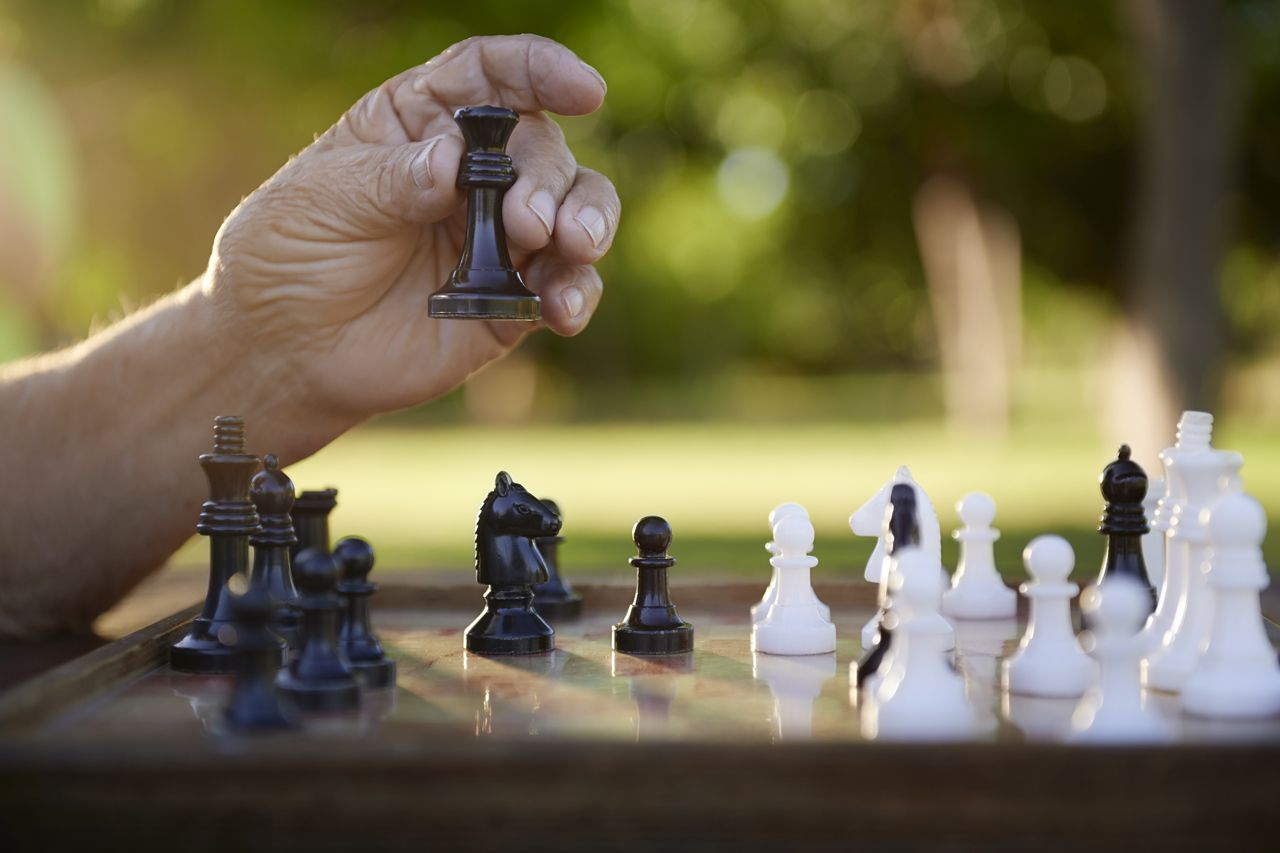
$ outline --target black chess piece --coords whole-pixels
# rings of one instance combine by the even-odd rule
[[[250,489],[250,497],[259,514],[261,529],[249,537],[255,551],[250,585],[267,593],[274,608],[273,629],[292,647],[296,646],[299,621],[298,594],[293,582],[290,549],[297,541],[290,513],[295,499],[294,485],[287,475],[280,470],[276,455],[268,454],[263,458],[264,469],[254,476]]]
[[[234,691],[225,713],[229,729],[241,732],[261,732],[292,728],[299,724],[295,709],[280,694],[276,682],[285,648],[284,639],[273,632],[270,627],[276,608],[268,590],[262,586],[251,586],[245,594],[233,598],[232,605],[236,621],[235,628],[225,628],[223,632],[236,635],[224,638],[234,647],[236,677]]]
[[[540,615],[549,620],[570,619],[575,618],[581,614],[582,604],[582,596],[574,592],[559,573],[559,548],[565,537],[558,535],[534,538],[534,544],[544,558],[549,576],[546,582],[533,585],[534,607]],[[542,502],[555,514],[563,520],[559,507],[553,500],[543,498]]]
[[[1148,487],[1148,477],[1140,465],[1131,459],[1131,451],[1129,445],[1121,445],[1117,458],[1106,466],[1100,478],[1101,491],[1106,502],[1098,530],[1108,538],[1103,564],[1097,580],[1099,587],[1114,577],[1126,577],[1145,588],[1150,598],[1149,614],[1156,609],[1157,593],[1148,576],[1141,545],[1142,538],[1149,530],[1143,506]]]
[[[379,689],[395,685],[396,662],[386,657],[379,640],[372,628],[369,607],[369,597],[377,590],[377,585],[368,581],[368,576],[373,567],[375,557],[373,549],[367,541],[358,537],[346,537],[336,544],[333,555],[341,568],[337,591],[345,606],[345,613],[339,632],[339,644],[355,675],[366,688]]]
[[[291,513],[296,539],[290,550],[291,557],[295,558],[300,551],[308,549],[320,550],[327,553],[331,552],[329,524],[329,516],[336,506],[338,490],[333,487],[321,490],[306,490],[299,494],[294,502]]]
[[[244,577],[248,564],[250,535],[259,531],[259,518],[249,495],[250,480],[259,464],[258,457],[245,453],[244,420],[237,416],[220,416],[215,419],[213,452],[200,455],[199,460],[209,484],[210,497],[202,506],[197,532],[210,538],[210,574],[207,595],[200,615],[195,618],[188,634],[170,648],[170,664],[175,671],[206,674],[232,672],[234,667],[234,650],[220,642],[219,633],[224,626],[234,626],[228,581],[237,575]]]
[[[359,686],[338,643],[337,622],[341,604],[334,592],[338,574],[338,566],[333,556],[326,552],[308,549],[299,553],[294,562],[294,580],[301,593],[299,603],[301,609],[300,644],[296,656],[279,678],[279,685],[283,693],[304,711],[345,711],[359,707],[361,699]]]
[[[540,299],[526,287],[510,260],[502,214],[503,196],[516,180],[511,157],[505,153],[505,146],[519,119],[518,113],[505,108],[490,106],[475,106],[456,110],[454,117],[468,146],[458,172],[457,186],[468,191],[467,228],[460,258],[447,283],[429,298],[429,316],[437,318],[537,321],[540,317]]]
[[[657,516],[647,516],[637,521],[631,535],[639,553],[629,559],[629,564],[637,569],[637,593],[622,622],[613,625],[613,650],[640,656],[691,653],[694,643],[694,627],[681,619],[670,599],[668,583],[668,571],[677,561],[667,553],[672,537],[671,527],[665,519]]]
[[[485,609],[465,630],[466,651],[492,655],[531,654],[552,651],[555,646],[555,631],[532,607],[532,585],[549,579],[545,561],[533,543],[533,539],[557,534],[561,524],[558,516],[503,471],[496,476],[494,489],[487,495],[478,515],[476,538],[476,562],[477,582],[488,585],[485,595]]]
[[[891,491],[887,516],[886,552],[892,556],[900,547],[918,546],[920,541],[915,490],[911,484],[900,483],[894,485]],[[857,686],[861,687],[866,679],[878,670],[892,642],[893,614],[887,612],[891,607],[891,603],[887,601],[878,625],[877,642],[871,649],[865,651],[857,666],[856,675]]]

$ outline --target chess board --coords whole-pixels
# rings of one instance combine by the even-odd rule
[[[548,655],[485,658],[463,652],[460,633],[479,610],[478,588],[385,585],[375,600],[376,626],[399,667],[397,689],[370,694],[360,713],[313,718],[304,732],[244,739],[226,734],[221,720],[230,680],[172,673],[165,652],[196,611],[190,608],[0,695],[0,839],[32,850],[56,839],[109,847],[148,835],[178,841],[185,850],[304,846],[308,849],[421,849],[424,843],[471,849],[649,849],[656,840],[678,839],[695,848],[773,849],[791,839],[921,850],[941,842],[982,850],[1131,847],[1136,840],[1166,849],[1263,849],[1280,828],[1274,802],[1280,771],[1280,720],[1226,724],[1181,717],[1175,696],[1152,695],[1153,704],[1177,732],[1177,742],[1161,747],[1084,747],[1064,744],[1076,701],[1008,698],[995,686],[998,661],[1016,646],[1022,620],[957,623],[956,661],[985,726],[978,742],[940,745],[876,743],[862,739],[848,665],[859,657],[858,631],[875,610],[871,586],[819,586],[841,634],[835,654],[789,658],[752,654],[747,608],[759,595],[758,585],[723,583],[673,586],[682,616],[696,626],[696,651],[688,656],[643,658],[617,654],[610,649],[610,625],[624,612],[632,591],[624,585],[579,586],[586,603],[582,619],[557,625],[557,651]]]

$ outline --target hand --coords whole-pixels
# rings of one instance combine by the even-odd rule
[[[559,334],[572,335],[583,329],[600,300],[602,283],[592,264],[610,248],[620,215],[620,201],[608,178],[576,164],[559,128],[543,111],[582,116],[600,107],[607,87],[600,75],[563,46],[541,37],[477,37],[455,45],[428,63],[395,76],[363,97],[332,127],[247,198],[230,214],[217,235],[203,289],[252,358],[277,380],[283,376],[306,410],[357,422],[377,413],[414,405],[443,394],[486,363],[510,350],[531,328],[527,323],[429,319],[428,300],[456,265],[465,228],[465,197],[454,184],[465,146],[451,114],[460,106],[492,104],[522,113],[508,146],[519,178],[506,194],[503,211],[513,262],[542,301],[543,324]]]

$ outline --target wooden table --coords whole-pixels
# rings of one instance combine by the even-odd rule
[[[835,849],[1099,850],[1273,849],[1280,836],[1280,720],[1230,725],[1181,717],[1173,696],[1153,694],[1154,707],[1178,732],[1171,746],[1088,748],[1063,744],[1075,702],[1004,697],[994,683],[998,659],[1011,651],[1021,630],[1017,622],[957,623],[958,663],[985,728],[976,742],[944,745],[874,743],[862,739],[849,688],[849,663],[859,657],[858,630],[873,611],[870,586],[820,586],[841,634],[836,654],[795,659],[752,655],[746,607],[759,596],[758,584],[706,583],[673,587],[680,613],[697,627],[697,651],[685,659],[636,658],[611,652],[608,627],[622,615],[632,591],[624,585],[582,585],[587,615],[559,627],[556,653],[522,658],[482,658],[462,652],[461,631],[480,608],[478,587],[392,583],[374,597],[378,630],[400,666],[398,688],[368,695],[361,713],[313,719],[302,733],[256,738],[231,737],[221,729],[228,679],[173,674],[165,654],[195,611],[189,608],[0,693],[0,850],[33,850],[74,843],[108,850],[167,845],[184,851],[301,848],[309,850],[520,850],[791,849],[798,840]]]

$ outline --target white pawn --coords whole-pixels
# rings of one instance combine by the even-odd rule
[[[774,529],[774,538],[780,553],[769,560],[778,573],[778,593],[764,620],[752,626],[751,650],[769,654],[786,655],[824,654],[836,650],[836,630],[834,625],[824,617],[810,582],[810,569],[819,562],[809,554],[814,545],[814,529],[806,515],[793,514],[781,518]]]
[[[1079,587],[1067,580],[1074,565],[1074,553],[1069,543],[1059,536],[1045,535],[1032,540],[1023,551],[1023,560],[1033,581],[1021,585],[1020,590],[1030,601],[1030,617],[1016,653],[1002,664],[1002,682],[1005,690],[1022,695],[1065,698],[1079,697],[1093,684],[1097,673],[1096,665],[1082,649],[1073,633],[1070,603]]]
[[[1166,481],[1161,478],[1152,478],[1149,482],[1148,490],[1143,502],[1144,514],[1149,526],[1148,533],[1142,535],[1141,548],[1149,581],[1156,590],[1162,590],[1165,564],[1165,531],[1155,524],[1159,502],[1167,495]]]
[[[993,545],[1001,534],[991,526],[996,514],[996,505],[992,498],[982,492],[973,492],[963,497],[955,506],[964,526],[952,534],[960,543],[960,559],[949,590],[943,594],[942,613],[960,619],[984,620],[989,619],[1005,619],[1017,615],[1017,592],[1005,585],[995,566]]]
[[[773,721],[776,727],[777,741],[804,740],[812,737],[814,702],[821,693],[825,682],[835,676],[837,669],[835,654],[792,656],[782,656],[757,653],[753,655],[753,677],[767,683],[774,699]]]
[[[1170,740],[1173,735],[1172,727],[1145,706],[1140,676],[1143,645],[1138,636],[1150,606],[1149,590],[1128,578],[1116,577],[1108,581],[1103,589],[1093,585],[1081,596],[1081,610],[1089,616],[1094,653],[1099,665],[1099,682],[1082,699],[1072,719],[1072,742],[1100,744],[1125,743],[1158,743]]]
[[[1208,585],[1213,590],[1209,642],[1182,691],[1182,709],[1194,715],[1218,718],[1246,718],[1280,715],[1280,665],[1267,638],[1259,602],[1259,593],[1270,582],[1260,549],[1268,523],[1263,508],[1252,496],[1238,494],[1221,498],[1201,515],[1208,527],[1211,552],[1208,567]]]
[[[763,620],[767,614],[769,608],[777,598],[778,572],[775,567],[761,600],[750,608],[752,622],[756,623]],[[792,502],[785,502],[775,507],[768,515],[769,528],[771,533],[778,522],[784,517],[794,514],[803,515],[807,518],[807,511],[802,505]],[[778,555],[779,551],[776,542],[771,539],[765,544],[765,548],[771,557]],[[830,618],[829,608],[822,604],[826,618]]]
[[[935,563],[927,553],[916,547],[908,547],[895,554],[897,566],[890,580],[896,626],[893,635],[894,660],[879,685],[861,708],[862,733],[870,739],[908,741],[945,741],[971,739],[977,732],[976,714],[966,695],[963,678],[951,668],[946,659],[946,637],[928,628],[930,617],[938,617],[944,583]]]

